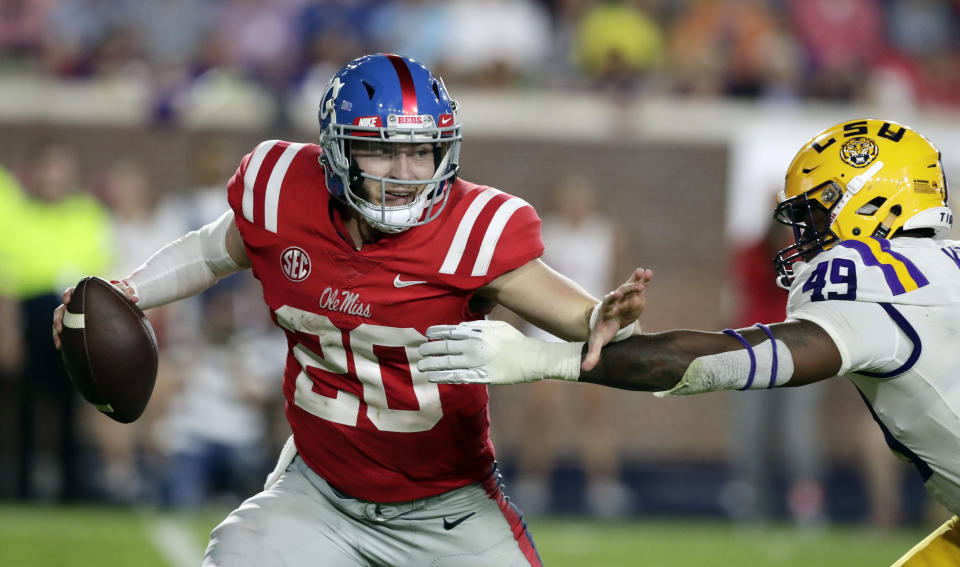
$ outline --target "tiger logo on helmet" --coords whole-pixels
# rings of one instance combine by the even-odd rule
[[[846,163],[857,168],[862,168],[868,166],[877,158],[878,152],[877,144],[870,138],[861,136],[857,136],[846,141],[841,146],[840,151],[841,159]]]
[[[948,194],[939,151],[928,139],[911,128],[894,122],[876,119],[863,119],[843,122],[820,132],[802,147],[790,164],[774,215],[774,219],[793,228],[795,243],[776,253],[774,263],[781,286],[788,287],[792,281],[794,264],[805,261],[842,240],[871,237],[886,238],[907,232],[921,236],[938,237],[952,226],[952,213],[947,204]]]

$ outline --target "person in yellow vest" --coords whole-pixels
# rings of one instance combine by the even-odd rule
[[[67,501],[76,499],[79,495],[75,463],[76,395],[50,339],[48,313],[60,303],[60,290],[75,284],[84,274],[103,274],[111,263],[110,220],[108,214],[95,198],[83,191],[77,156],[71,148],[53,143],[44,143],[29,155],[24,173],[24,192],[19,191],[10,174],[0,175],[0,251],[0,294],[19,303],[19,326],[21,330],[22,358],[19,364],[19,442],[17,468],[17,497],[25,500],[35,497],[33,483],[38,428],[57,427],[60,474],[59,499]],[[37,420],[37,408],[51,405],[58,416],[55,422]]]

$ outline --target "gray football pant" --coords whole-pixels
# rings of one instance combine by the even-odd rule
[[[498,566],[540,566],[541,562],[520,514],[503,494],[495,472],[487,480],[421,500],[389,504],[379,504],[352,498],[336,491],[297,456],[275,484],[247,500],[212,531],[202,567],[311,567],[410,566],[448,567]]]

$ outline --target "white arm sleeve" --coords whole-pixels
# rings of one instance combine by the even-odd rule
[[[842,363],[838,375],[864,370],[879,372],[891,371],[899,367],[911,354],[913,346],[893,319],[876,303],[849,301],[828,301],[807,304],[789,314],[789,319],[807,320],[821,327],[832,339],[841,355]]]
[[[230,256],[226,247],[226,234],[234,220],[234,212],[228,211],[216,220],[195,231],[189,233],[162,248],[124,280],[132,288],[139,299],[137,305],[143,310],[194,295],[210,287],[222,277],[238,272],[242,269]]]

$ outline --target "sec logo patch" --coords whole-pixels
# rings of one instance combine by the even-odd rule
[[[281,255],[281,268],[284,275],[292,281],[297,282],[303,281],[309,276],[311,268],[311,262],[307,253],[299,247],[292,246],[285,249]]]

